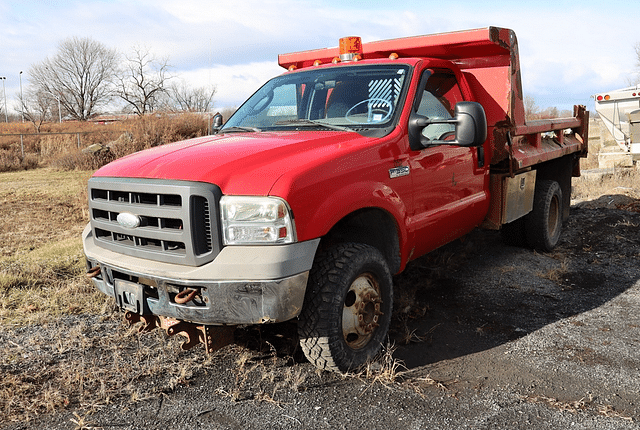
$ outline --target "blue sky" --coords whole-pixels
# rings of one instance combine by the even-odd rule
[[[58,43],[70,36],[89,37],[126,54],[135,46],[147,48],[158,57],[168,57],[175,74],[192,86],[217,85],[216,107],[237,106],[266,80],[282,72],[277,65],[277,54],[282,53],[337,45],[340,36],[357,35],[368,41],[491,26],[514,28],[519,41],[524,93],[534,97],[540,108],[555,106],[565,110],[578,103],[592,107],[591,94],[627,86],[636,68],[635,43],[640,42],[640,3],[617,1],[490,1],[434,1],[406,0],[402,2],[371,0],[364,1],[306,0],[236,0],[232,2],[189,0],[112,0],[12,1],[0,0],[0,76],[6,76],[7,97],[10,105],[19,91],[19,71],[23,71],[23,85],[28,85],[30,66],[56,53]]]

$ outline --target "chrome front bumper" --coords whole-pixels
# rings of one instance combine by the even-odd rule
[[[276,246],[230,246],[223,249],[214,261],[199,267],[193,267],[153,261],[119,254],[96,246],[93,240],[91,230],[88,226],[83,233],[83,243],[89,271],[99,265],[92,280],[95,286],[104,293],[115,298],[120,308],[139,314],[152,314],[200,324],[215,325],[246,325],[285,321],[299,316],[303,303],[308,277],[319,240]],[[193,299],[184,302],[191,294]]]

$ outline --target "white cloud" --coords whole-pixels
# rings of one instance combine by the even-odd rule
[[[268,78],[279,73],[276,54],[337,45],[339,36],[358,35],[367,41],[497,25],[514,29],[519,39],[524,91],[528,94],[542,98],[548,103],[588,102],[588,95],[607,89],[623,87],[634,70],[636,60],[633,45],[640,40],[640,27],[636,25],[640,4],[611,0],[605,3],[595,0],[540,2],[519,2],[496,0],[490,3],[454,0],[445,3],[411,0],[400,3],[377,0],[347,2],[336,0],[237,0],[233,2],[214,2],[198,0],[113,0],[93,1],[69,0],[53,2],[28,1],[0,3],[0,43],[3,53],[0,75],[7,75],[7,91],[9,95],[18,89],[18,72],[54,53],[59,42],[68,36],[87,36],[125,52],[135,45],[146,47],[159,57],[167,57],[186,81],[193,85],[208,84],[210,78],[218,88],[218,105],[237,104]]]
[[[181,77],[195,87],[199,87],[212,85],[216,86],[216,94],[214,100],[216,109],[220,109],[226,107],[237,107],[263,84],[269,79],[286,71],[273,62],[259,62],[231,66],[221,65],[210,68],[188,71],[181,73]]]

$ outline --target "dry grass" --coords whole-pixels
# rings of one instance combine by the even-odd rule
[[[389,386],[399,382],[403,374],[407,369],[403,362],[393,357],[393,354],[396,348],[394,345],[388,344],[386,346],[376,359],[366,365],[363,371],[356,376],[364,379],[371,384],[379,383],[385,386]]]
[[[592,409],[596,410],[599,415],[616,418],[632,422],[633,418],[615,411],[615,410],[611,405],[599,404],[591,393],[588,393],[587,396],[575,401],[561,401],[557,399],[544,396],[529,396],[525,397],[525,400],[532,403],[542,403],[559,410],[576,414],[581,411]]]
[[[63,172],[48,169],[40,169],[27,172],[11,172],[0,174],[0,257],[22,257],[27,253],[43,246],[73,238],[77,240],[79,250],[79,235],[87,220],[87,203],[86,182],[91,173],[85,171]]]
[[[7,347],[0,353],[2,372],[0,383],[0,421],[26,421],[38,415],[55,412],[68,407],[84,410],[91,410],[110,404],[116,399],[125,396],[133,403],[172,391],[179,385],[187,384],[198,370],[207,364],[207,359],[201,354],[184,354],[177,345],[177,339],[168,339],[159,331],[142,335],[134,329],[126,329],[116,322],[98,324],[97,317],[78,316],[53,318],[51,322],[28,327],[1,335]]]
[[[0,172],[26,170],[38,167],[54,167],[66,170],[80,169],[85,170],[95,169],[115,159],[137,151],[167,143],[204,135],[208,132],[208,121],[206,117],[191,113],[176,115],[147,116],[110,124],[96,124],[89,122],[75,122],[47,124],[42,128],[40,135],[25,135],[21,145],[20,136],[6,136],[10,134],[26,133],[32,134],[33,130],[28,124],[16,123],[0,124]],[[80,150],[94,144],[104,145],[105,150],[92,154],[84,153]],[[67,133],[50,135],[45,133]],[[24,156],[21,154],[24,147]]]
[[[640,169],[636,168],[618,168],[611,172],[598,175],[584,175],[581,177],[573,179],[572,199],[579,201],[587,201],[596,199],[602,196],[611,196],[612,203],[616,206],[623,204],[627,204],[633,200],[640,200]]]
[[[573,179],[572,198],[575,202],[588,202],[604,196],[606,200],[605,204],[629,210],[640,211],[640,204],[636,201],[640,200],[640,164],[635,167],[616,167],[612,169],[599,169],[599,152],[605,153],[619,151],[619,148],[600,120],[591,120],[590,127],[589,151],[588,157],[581,160],[581,171],[600,170],[600,173],[585,173],[581,177]],[[619,207],[632,204],[629,208]]]
[[[84,278],[84,262],[79,236],[86,219],[86,182],[89,172],[63,172],[41,169],[28,172],[13,172],[0,174],[0,337],[5,348],[0,352],[0,421],[26,419],[30,416],[64,407],[78,395],[84,392],[84,387],[74,391],[86,362],[83,354],[90,330],[81,324],[68,327],[61,320],[81,314],[97,314],[103,310],[105,301]]]
[[[553,268],[545,272],[541,272],[537,273],[537,276],[543,279],[546,279],[556,283],[560,283],[565,280],[564,278],[567,274],[569,270],[568,262],[566,258],[561,261],[561,262],[559,267]]]
[[[250,400],[272,403],[281,406],[280,393],[301,391],[305,390],[306,373],[300,367],[290,367],[280,368],[280,361],[275,353],[265,360],[263,356],[256,356],[252,351],[239,347],[241,351],[239,357],[236,361],[236,366],[231,370],[235,375],[235,381],[230,391],[226,391],[222,388],[218,388],[218,394],[228,397],[235,401]]]

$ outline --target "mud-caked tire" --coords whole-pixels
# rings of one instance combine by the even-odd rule
[[[558,243],[562,229],[563,194],[560,186],[558,182],[551,180],[544,180],[536,184],[536,188],[534,196],[533,209],[525,218],[525,230],[527,242],[529,246],[539,251],[548,252],[552,251]]]
[[[301,348],[309,361],[319,368],[343,373],[357,370],[379,353],[388,332],[393,306],[392,278],[387,262],[379,250],[369,245],[354,243],[344,243],[320,251],[316,257],[309,279],[303,309],[299,317],[298,330]]]

